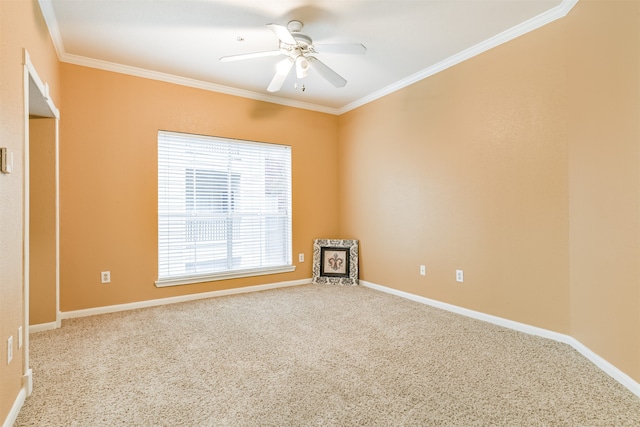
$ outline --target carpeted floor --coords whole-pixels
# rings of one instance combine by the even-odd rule
[[[640,399],[616,382],[569,346],[464,317],[363,287],[309,285],[226,297],[63,321],[63,328],[31,335],[31,362],[34,373],[34,394],[26,401],[15,426],[310,426],[317,425],[416,426],[640,426]]]

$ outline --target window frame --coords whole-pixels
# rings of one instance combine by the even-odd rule
[[[156,174],[157,182],[157,219],[156,223],[158,227],[156,235],[157,239],[157,272],[158,278],[155,282],[155,287],[163,287],[198,283],[266,275],[292,272],[296,270],[292,257],[293,236],[292,213],[292,196],[293,192],[292,173],[292,158],[291,147],[286,145],[227,138],[178,132],[159,130],[157,136],[157,161],[158,169]],[[161,135],[173,135],[177,138],[193,138],[201,141],[208,140],[234,144],[242,144],[266,146],[276,146],[289,150],[288,159],[288,213],[284,218],[287,227],[284,234],[286,240],[284,244],[286,264],[271,266],[258,266],[247,268],[179,275],[161,277],[161,245],[160,241],[161,231],[161,185],[160,181],[161,143]],[[186,175],[190,170],[194,179],[191,183],[193,189],[197,187],[196,177],[199,171],[205,175],[208,173],[215,174],[214,169],[212,168],[190,166],[184,170]],[[194,194],[189,195],[186,187],[184,191],[185,203],[185,211],[189,206],[189,197],[192,197],[191,203],[197,203]],[[185,184],[189,185],[187,176],[185,175]],[[235,194],[232,193],[230,197],[234,200]],[[269,177],[265,177],[265,184]]]

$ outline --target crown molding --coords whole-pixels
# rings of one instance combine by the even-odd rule
[[[214,92],[287,106],[297,108],[316,111],[336,115],[338,111],[334,108],[259,93],[247,90],[239,89],[203,81],[155,71],[115,63],[66,53],[59,58],[61,62],[128,75],[180,85]]]
[[[54,45],[59,61],[72,64],[144,78],[176,84],[219,93],[303,109],[336,115],[338,109],[316,104],[303,102],[241,89],[234,88],[222,85],[160,72],[120,64],[72,54],[66,53],[51,0],[38,0],[39,5]]]
[[[340,108],[333,108],[316,104],[308,103],[226,86],[155,71],[143,69],[66,53],[61,36],[51,0],[38,0],[43,15],[60,61],[77,65],[166,82],[255,100],[336,115],[340,115],[390,94],[431,76],[491,49],[566,16],[579,0],[564,0],[557,6],[516,26],[443,60],[432,66],[372,93]]]
[[[404,88],[438,73],[489,50],[550,23],[567,15],[570,10],[578,3],[578,0],[563,0],[561,4],[541,14],[503,32],[480,43],[443,60],[436,64],[386,87],[372,93],[337,110],[338,115],[342,114],[369,103]]]
[[[65,53],[64,45],[62,39],[57,21],[51,0],[38,0],[39,5],[50,35],[52,39],[59,61]]]

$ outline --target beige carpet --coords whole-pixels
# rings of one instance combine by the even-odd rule
[[[316,425],[417,426],[640,426],[640,400],[567,345],[497,327],[366,288],[308,285],[64,321],[61,329],[31,335],[31,360],[34,373],[34,393],[26,402],[15,426],[312,426]]]

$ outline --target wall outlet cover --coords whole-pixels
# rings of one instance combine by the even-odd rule
[[[110,283],[110,271],[103,271],[105,272],[101,272],[101,283],[106,284],[106,283]]]

